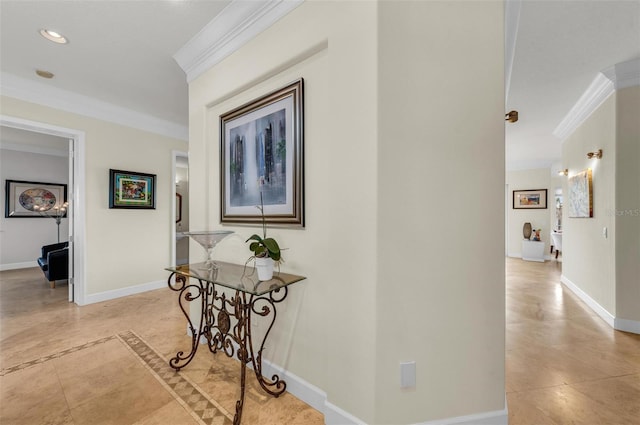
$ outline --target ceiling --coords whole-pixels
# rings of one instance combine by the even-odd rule
[[[519,122],[506,125],[507,155],[507,169],[520,169],[545,167],[561,157],[561,140],[554,136],[553,132],[600,72],[616,64],[640,57],[640,0],[622,1],[584,1],[564,0],[544,1],[533,0],[520,2],[520,15],[515,38],[515,51],[506,110],[518,110]]]
[[[174,59],[175,53],[232,1],[194,0],[62,1],[56,0],[36,1],[0,0],[0,81],[3,94],[13,90],[12,85],[37,87],[58,89],[61,95],[75,94],[111,105],[165,122],[186,130],[188,117],[188,90],[185,74]],[[592,0],[586,1],[564,0],[509,0],[509,6],[520,13],[507,13],[507,46],[515,46],[507,55],[512,61],[505,112],[514,108],[519,111],[519,122],[506,125],[507,169],[547,167],[561,158],[561,141],[552,133],[600,71],[618,63],[640,57],[640,0]],[[43,27],[63,33],[69,40],[68,45],[57,45],[46,40],[37,33]],[[35,75],[36,68],[55,73],[54,79],[46,80]]]

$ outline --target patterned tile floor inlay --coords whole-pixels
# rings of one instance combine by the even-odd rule
[[[52,354],[45,356],[7,368],[0,370],[0,376],[4,376],[17,371],[58,358],[62,357],[68,354],[72,353],[107,342],[116,338],[116,336],[109,336],[77,346]]]
[[[129,350],[182,406],[191,412],[192,417],[201,424],[212,425],[228,425],[232,423],[233,416],[185,376],[170,367],[167,360],[158,353],[141,338],[132,331],[128,331],[119,334],[103,338],[80,345],[7,368],[0,370],[0,376],[4,376],[36,365],[116,339],[122,342]]]
[[[199,389],[197,385],[180,373],[171,368],[166,360],[156,352],[143,340],[131,331],[117,335],[138,357],[148,368],[152,373],[176,399],[182,402],[183,406],[187,406],[194,413],[196,418],[208,425],[224,425],[232,423],[233,416],[223,408],[214,400],[207,396],[205,392]]]

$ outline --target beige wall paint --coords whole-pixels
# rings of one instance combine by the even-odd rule
[[[10,116],[78,130],[85,132],[86,150],[85,202],[86,214],[86,296],[166,279],[168,274],[162,269],[171,263],[170,252],[172,241],[170,229],[172,217],[171,206],[172,186],[171,172],[172,150],[187,150],[186,142],[59,110],[3,96],[0,104],[3,114]],[[125,210],[108,208],[109,168],[119,169],[157,174],[156,210]]]
[[[616,314],[618,318],[640,322],[640,119],[640,86],[618,90],[616,98],[616,148],[615,159],[616,163],[615,188],[616,198],[615,203],[616,285]]]
[[[506,174],[509,191],[508,195],[509,203],[507,207],[507,252],[510,257],[521,257],[522,249],[523,232],[522,230],[525,222],[530,222],[535,229],[542,229],[540,234],[543,242],[545,242],[545,255],[549,254],[550,244],[550,234],[552,227],[550,220],[550,208],[555,212],[554,201],[554,189],[552,185],[549,168],[543,168],[539,169],[510,171]],[[547,209],[513,209],[513,190],[532,190],[534,189],[547,189]]]
[[[564,207],[563,216],[564,223],[563,234],[563,276],[579,287],[612,315],[616,316],[616,300],[615,241],[616,237],[615,218],[611,212],[615,210],[616,201],[615,197],[616,155],[616,102],[617,94],[613,94],[568,138],[564,141],[562,149],[563,165],[569,169],[569,177],[588,168],[592,168],[593,180],[593,218],[568,218],[568,208]],[[586,153],[602,148],[604,153],[602,160],[587,159]],[[563,186],[565,206],[570,202],[567,179]],[[603,230],[606,226],[609,237],[603,238]]]
[[[425,2],[418,6],[368,2],[305,2],[282,20],[190,84],[190,169],[192,230],[219,228],[219,115],[302,76],[305,80],[305,127],[306,225],[304,229],[269,228],[269,233],[285,247],[283,269],[309,278],[293,287],[286,302],[279,307],[277,328],[269,343],[266,357],[326,392],[329,402],[370,424],[404,423],[504,409],[504,260],[502,247],[487,250],[487,228],[496,229],[498,244],[504,239],[503,189],[504,177],[502,3],[463,3]],[[243,263],[250,255],[244,240],[258,228],[224,225],[237,233],[218,246],[217,258]],[[399,390],[399,360],[417,359],[419,366],[418,389],[408,392]],[[453,122],[450,110],[461,106],[467,111],[465,123]],[[468,74],[469,63],[483,63],[478,73]],[[192,247],[192,261],[203,258],[197,247]],[[408,21],[407,30],[396,31],[399,21]],[[396,59],[410,66],[400,69],[393,65]],[[435,40],[424,53],[424,40]],[[448,186],[440,185],[446,173]]]
[[[327,392],[328,401],[373,424],[375,279],[376,157],[376,109],[375,74],[376,6],[373,2],[306,2],[234,54],[190,84],[190,144],[191,230],[220,228],[218,119],[219,115],[301,77],[305,79],[305,161],[306,227],[302,229],[269,228],[269,233],[285,248],[283,270],[306,275],[308,279],[292,287],[287,300],[278,310],[278,323],[271,337],[265,357]],[[251,254],[244,242],[257,228],[224,226],[238,232],[219,245],[218,258],[243,263]],[[192,246],[192,257],[199,254]]]
[[[376,369],[376,424],[413,423],[504,409],[504,181],[503,2],[380,2],[379,66],[378,245]],[[415,389],[400,389],[400,362],[416,360],[417,384]]]

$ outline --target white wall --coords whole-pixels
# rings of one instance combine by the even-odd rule
[[[550,168],[540,168],[540,169],[508,171],[506,175],[506,180],[508,185],[509,191],[508,197],[509,201],[507,212],[507,241],[508,245],[507,250],[508,256],[520,258],[522,252],[523,226],[525,222],[531,222],[533,229],[542,229],[540,234],[542,240],[545,244],[545,254],[548,254],[550,250],[550,233],[552,228],[550,209],[555,211],[554,202],[554,195],[555,187],[551,184]],[[536,189],[547,189],[547,209],[513,209],[513,190],[534,190]]]
[[[415,2],[380,2],[378,47],[379,95],[377,256],[376,373],[376,424],[416,423],[504,409],[504,365],[505,285],[504,262],[504,101],[503,2],[445,2],[419,1]],[[400,389],[400,362],[416,360],[417,380],[415,389]]]
[[[171,246],[172,242],[171,225],[173,214],[171,210],[174,182],[172,178],[172,150],[187,151],[186,142],[51,108],[3,96],[0,103],[4,115],[79,130],[85,132],[86,152],[86,172],[85,179],[86,197],[83,201],[86,213],[86,293],[88,303],[122,294],[125,289],[149,283],[161,285],[168,277],[163,268],[171,264]],[[156,210],[108,209],[109,168],[157,174]]]
[[[69,161],[67,157],[41,154],[14,150],[2,149],[0,153],[0,177],[3,189],[2,201],[2,216],[0,220],[0,269],[5,269],[37,266],[36,260],[40,255],[42,245],[57,243],[57,226],[55,220],[51,218],[22,218],[18,217],[6,218],[4,213],[6,197],[5,191],[6,185],[6,180],[18,180],[48,183],[68,184],[68,169]],[[65,217],[60,224],[60,241],[68,241],[68,221]]]
[[[616,189],[615,228],[616,258],[616,314],[619,319],[636,321],[635,330],[640,334],[640,119],[640,87],[636,86],[619,90],[616,99],[616,174],[615,179]]]
[[[570,136],[565,140],[562,147],[563,163],[569,171],[569,177],[588,168],[592,168],[593,186],[593,218],[568,218],[568,208],[564,208],[563,217],[564,221],[563,232],[563,277],[576,285],[612,315],[616,314],[615,240],[616,236],[615,217],[611,212],[615,210],[616,140],[616,94],[613,94]],[[586,153],[602,148],[604,153],[603,159],[587,159]],[[571,202],[566,179],[563,188],[565,195],[565,205]],[[603,237],[603,230],[606,226],[609,237]]]
[[[287,300],[278,309],[278,319],[265,356],[326,393],[328,402],[369,424],[408,423],[504,409],[504,302],[503,211],[504,165],[503,20],[501,2],[464,3],[424,2],[418,5],[370,2],[307,2],[190,84],[190,140],[191,230],[219,229],[219,115],[303,76],[305,83],[305,166],[306,224],[305,229],[269,228],[269,233],[285,248],[283,270],[305,275],[308,279],[293,286]],[[242,263],[251,255],[244,241],[256,228],[224,226],[237,232],[217,247],[216,258]],[[414,358],[420,365],[417,390],[407,392],[399,389],[398,359]],[[468,122],[452,123],[450,109],[468,107]],[[486,227],[496,228],[497,249],[486,249]],[[204,258],[202,249],[192,243],[191,262]],[[469,73],[469,63],[483,63],[480,73]],[[392,64],[396,58],[410,65],[400,70]],[[436,40],[423,52],[423,40]],[[397,31],[403,21],[410,23],[405,31]],[[478,162],[478,155],[486,154],[492,159]],[[473,215],[463,195],[471,197]],[[406,44],[410,45],[401,53],[393,51]],[[448,186],[440,185],[446,171]]]

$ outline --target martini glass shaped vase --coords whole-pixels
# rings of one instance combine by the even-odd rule
[[[184,234],[190,237],[201,245],[207,251],[207,259],[205,262],[206,271],[210,271],[217,270],[218,266],[213,259],[213,250],[218,243],[231,234],[235,232],[229,231],[217,230],[219,231],[203,231],[185,232]]]

